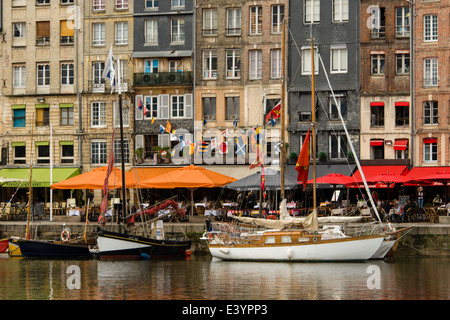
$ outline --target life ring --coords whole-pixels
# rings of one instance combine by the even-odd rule
[[[65,229],[61,232],[61,240],[64,242],[66,242],[70,240],[70,230],[66,229]]]
[[[208,233],[208,238],[211,242],[212,241],[214,237],[212,233]]]
[[[267,219],[273,220],[277,220],[276,216],[274,215],[269,215],[268,214]]]

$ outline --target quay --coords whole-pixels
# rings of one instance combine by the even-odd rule
[[[450,216],[441,216],[437,223],[422,222],[416,223],[398,223],[392,224],[398,229],[414,226],[412,230],[401,238],[396,252],[396,256],[407,257],[421,256],[430,257],[450,257]],[[206,229],[205,216],[191,216],[189,222],[172,222],[164,223],[164,231],[166,235],[185,235],[191,239],[193,243],[191,250],[193,254],[208,254],[207,244],[199,239]],[[59,236],[64,224],[70,228],[72,233],[72,238],[83,235],[85,228],[85,222],[75,221],[71,221],[70,217],[66,216],[57,218],[55,222],[47,219],[36,220],[30,223],[30,227],[32,238],[43,239],[55,239]],[[27,221],[0,221],[0,238],[6,238],[16,236],[20,237],[25,235]],[[96,233],[98,226],[97,222],[89,222],[86,227],[86,233],[91,234]],[[106,223],[104,230],[119,232],[119,225],[114,223]]]

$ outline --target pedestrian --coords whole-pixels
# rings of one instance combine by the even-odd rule
[[[420,213],[423,209],[423,187],[420,186],[417,191],[417,195],[419,211]]]

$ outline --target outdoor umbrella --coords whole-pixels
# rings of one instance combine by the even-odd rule
[[[107,171],[107,166],[104,166],[62,181],[55,183],[51,185],[51,189],[103,189]],[[108,181],[109,189],[118,188],[122,188],[122,170],[115,168],[113,168]],[[133,175],[128,172],[125,173],[126,185],[127,188],[135,188],[136,186]]]
[[[334,191],[336,191],[337,185],[342,185],[346,186],[350,184],[355,182],[355,179],[352,177],[337,173],[330,173],[326,175],[318,178],[316,178],[316,183],[319,184],[329,184],[334,186]],[[309,184],[313,184],[314,179],[310,179],[307,183]]]
[[[225,188],[231,189],[239,191],[254,190],[259,190],[261,183],[261,172],[257,172],[253,174],[226,185]],[[280,171],[269,168],[265,169],[265,189],[270,190],[281,190],[281,178]],[[286,173],[285,176],[285,188],[292,188],[297,185],[297,181],[293,181]]]
[[[180,168],[172,171],[140,182],[140,186],[143,188],[160,188],[164,189],[179,188],[188,188],[191,192],[191,211],[193,214],[193,191],[198,188],[207,188],[222,187],[237,180],[236,179],[195,165],[192,165]]]
[[[446,204],[447,200],[446,202],[447,190],[447,186],[450,182],[450,171],[442,170],[432,174],[421,177],[420,180],[424,181],[426,183],[430,183],[437,184],[435,183],[443,184],[445,189],[444,196],[444,200]]]

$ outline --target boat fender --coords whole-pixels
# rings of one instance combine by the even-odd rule
[[[65,229],[61,232],[61,240],[64,242],[66,242],[70,240],[70,230],[66,229]]]
[[[218,249],[223,253],[226,254],[230,253],[229,252],[228,248],[222,248]]]
[[[269,215],[268,214],[267,219],[273,220],[277,220],[276,216],[274,215]]]
[[[316,243],[317,242],[317,238],[315,235],[313,238],[313,242]]]
[[[291,248],[288,248],[287,252],[287,256],[290,260],[293,256],[293,252]]]

